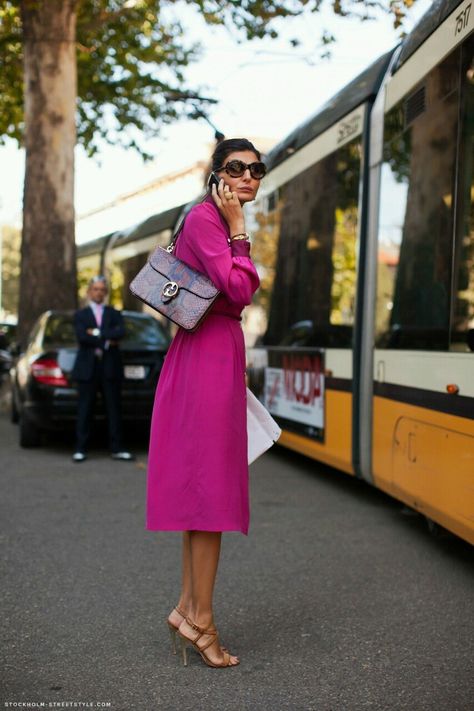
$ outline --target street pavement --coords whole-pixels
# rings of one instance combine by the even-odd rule
[[[134,463],[112,462],[98,439],[87,463],[74,465],[70,459],[72,441],[61,436],[37,450],[20,450],[16,430],[4,412],[0,417],[2,500],[1,562],[2,572],[2,708],[105,708],[114,711],[464,711],[474,710],[474,548],[453,537],[431,537],[422,518],[365,484],[278,447],[255,463],[251,468],[252,516],[250,535],[225,534],[216,595],[216,615],[223,643],[242,658],[239,668],[210,670],[193,651],[187,669],[171,653],[165,619],[178,597],[180,533],[152,533],[144,530],[144,502],[146,467],[146,435],[130,443],[139,456]]]

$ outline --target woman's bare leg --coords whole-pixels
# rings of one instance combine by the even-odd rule
[[[169,622],[176,627],[179,627],[184,617],[190,613],[192,602],[192,587],[191,564],[190,532],[184,530],[182,540],[182,581],[181,592],[177,607],[182,611],[182,615],[174,608],[171,612],[168,618]]]
[[[192,593],[192,601],[188,616],[198,626],[205,629],[213,626],[213,595],[221,547],[221,532],[190,531],[190,538]],[[214,663],[220,663],[223,659],[223,652],[216,637],[215,642],[206,650],[206,654]],[[188,638],[195,636],[195,631],[184,621],[179,629]],[[231,657],[231,663],[238,663],[237,657]],[[209,641],[204,634],[203,642]]]
[[[192,608],[189,615],[199,627],[208,627],[213,622],[213,595],[221,547],[221,532],[191,531],[190,536],[192,584]]]
[[[187,614],[189,613],[192,602],[192,585],[191,562],[191,553],[190,532],[184,530],[183,534],[182,547],[182,584],[181,593],[178,605],[181,610]]]

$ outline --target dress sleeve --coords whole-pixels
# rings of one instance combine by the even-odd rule
[[[214,284],[226,297],[229,301],[241,305],[247,305],[251,303],[252,297],[259,285],[259,278],[255,268],[250,258],[250,244],[244,240],[232,242],[229,247],[228,237],[215,208],[210,203],[202,203],[193,210],[187,217],[185,227],[187,244],[199,262],[203,273],[207,274]]]

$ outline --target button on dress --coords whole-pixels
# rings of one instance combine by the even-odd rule
[[[146,526],[148,530],[240,531],[247,535],[249,523],[245,364],[245,346],[239,316],[259,286],[259,278],[250,257],[250,244],[245,240],[229,242],[229,229],[210,196],[190,211],[176,245],[175,254],[190,266],[207,275],[221,292],[204,322],[192,333],[179,329],[166,356],[157,387],[151,425],[148,466]]]

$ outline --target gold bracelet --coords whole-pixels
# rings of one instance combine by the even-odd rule
[[[231,238],[230,237],[231,241],[238,240],[245,240],[250,238],[249,234],[247,233],[239,233],[235,235],[234,234]]]

